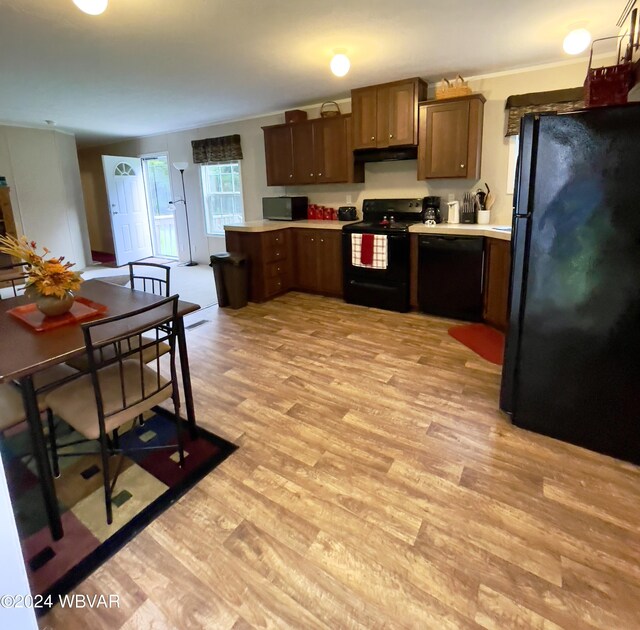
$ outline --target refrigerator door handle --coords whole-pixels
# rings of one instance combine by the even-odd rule
[[[517,168],[517,183],[515,191],[516,195],[514,217],[521,216],[529,216],[534,194],[533,185],[535,181],[535,159],[537,151],[537,144],[539,121],[539,116],[525,116],[522,120],[521,126],[519,154]]]
[[[500,398],[500,409],[509,414],[514,412],[515,389],[517,385],[517,358],[519,352],[523,311],[526,298],[526,289],[528,268],[527,263],[529,249],[530,231],[530,216],[515,215],[513,223],[512,238],[512,254],[509,289],[508,308],[508,329],[505,346],[503,373]]]

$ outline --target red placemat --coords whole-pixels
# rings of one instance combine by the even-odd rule
[[[7,312],[21,321],[25,323],[37,332],[41,332],[54,329],[63,326],[71,324],[76,324],[93,318],[106,312],[107,307],[82,297],[76,297],[70,311],[62,315],[53,317],[46,316],[38,310],[35,303],[32,303],[11,309]]]

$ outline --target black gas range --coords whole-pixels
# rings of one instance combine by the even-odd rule
[[[424,208],[424,198],[412,199],[368,199],[363,201],[363,221],[343,226],[343,277],[344,299],[350,303],[402,312],[409,311],[409,286],[410,266],[409,227],[422,221]],[[375,240],[375,264],[363,263],[361,256],[363,235],[372,235]]]

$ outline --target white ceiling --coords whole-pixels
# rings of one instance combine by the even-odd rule
[[[69,0],[0,0],[0,124],[37,126],[54,119],[60,129],[76,132],[79,144],[87,145],[241,118],[346,96],[352,88],[418,75],[432,80],[460,72],[466,76],[564,59],[561,40],[570,28],[584,22],[596,37],[614,34],[624,0],[195,0],[110,0],[106,13],[95,18],[84,14]],[[334,48],[345,48],[352,62],[351,72],[340,80],[329,73],[328,64]]]

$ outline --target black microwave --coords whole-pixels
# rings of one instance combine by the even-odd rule
[[[263,218],[273,220],[284,220],[291,221],[307,219],[308,198],[304,196],[282,196],[280,197],[267,197],[262,199],[263,207]]]

